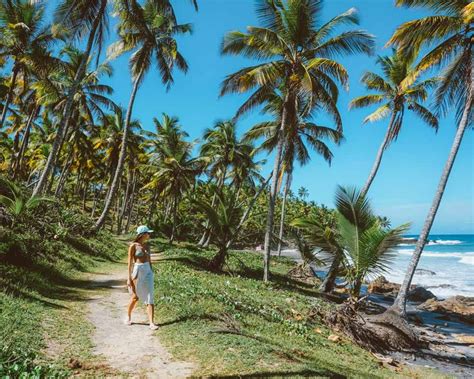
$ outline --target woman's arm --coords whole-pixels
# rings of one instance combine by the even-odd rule
[[[128,273],[127,284],[130,285],[131,285],[132,281],[131,277],[132,273],[132,267],[133,259],[135,251],[135,244],[131,244],[128,250]]]

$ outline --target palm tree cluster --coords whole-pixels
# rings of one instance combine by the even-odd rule
[[[354,54],[373,54],[375,37],[358,27],[359,17],[354,7],[328,20],[321,19],[323,0],[256,0],[259,25],[225,34],[220,53],[250,58],[256,63],[228,75],[221,84],[220,95],[248,93],[248,97],[236,111],[233,119],[219,121],[204,131],[200,140],[191,141],[178,118],[163,113],[161,120],[154,118],[154,131],[133,113],[141,85],[152,71],[158,71],[162,85],[169,90],[177,70],[186,73],[189,69],[176,38],[192,34],[192,24],[180,23],[170,0],[60,0],[52,19],[45,14],[46,0],[0,0],[0,173],[32,189],[32,200],[51,195],[67,204],[78,203],[95,221],[94,232],[106,226],[121,234],[145,219],[171,241],[194,238],[201,247],[214,243],[219,250],[211,265],[217,270],[223,266],[228,248],[234,243],[264,243],[263,280],[270,280],[271,248],[277,246],[278,253],[297,228],[297,244],[325,250],[334,257],[322,290],[332,289],[335,275],[343,270],[356,297],[365,276],[384,268],[384,259],[407,227],[389,229],[389,220],[374,216],[366,197],[380,167],[384,152],[401,132],[406,110],[414,113],[425,124],[437,131],[438,119],[454,109],[458,126],[453,145],[405,281],[393,309],[404,316],[407,291],[425,244],[464,133],[473,122],[473,4],[467,0],[395,0],[397,6],[424,7],[435,14],[399,26],[386,45],[394,47],[391,54],[376,58],[380,73],[366,72],[361,79],[369,93],[351,100],[350,109],[378,105],[363,122],[372,122],[387,118],[389,123],[372,169],[362,191],[338,188],[334,212],[307,200],[308,190],[301,186],[296,197],[291,190],[295,166],[305,166],[316,152],[330,165],[334,157],[332,149],[344,140],[342,120],[339,109],[340,89],[348,90],[349,74],[339,59]],[[124,108],[113,100],[113,88],[103,83],[113,73],[111,61],[124,53],[129,57],[131,88],[128,105]],[[237,124],[241,115],[260,110],[266,119],[240,134]],[[262,175],[262,152],[274,156],[273,168],[269,176]],[[116,41],[107,47],[111,15],[117,18]],[[14,208],[14,202],[2,197],[2,203]],[[433,107],[426,104],[431,94],[435,97]]]

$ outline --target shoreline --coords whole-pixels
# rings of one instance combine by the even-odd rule
[[[417,308],[421,304],[409,301],[406,306],[410,325],[418,332],[423,339],[429,342],[430,351],[396,352],[388,354],[391,358],[408,365],[430,367],[437,369],[445,373],[453,374],[459,377],[474,377],[474,325],[460,320],[446,319],[446,314]],[[368,294],[368,300],[385,309],[393,303],[394,298],[381,294]],[[298,252],[294,249],[282,249],[281,257],[289,258],[298,263],[302,262]],[[313,266],[314,274],[325,273],[326,267],[318,266]],[[460,336],[466,336],[470,342],[463,342],[459,341]],[[367,284],[363,284],[363,293],[367,293]],[[271,251],[272,256],[277,256],[276,251]],[[260,254],[261,251],[254,251]]]

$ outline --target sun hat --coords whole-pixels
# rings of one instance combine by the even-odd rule
[[[151,233],[154,231],[150,229],[145,225],[142,225],[138,227],[136,231],[136,234],[139,235],[146,233]]]

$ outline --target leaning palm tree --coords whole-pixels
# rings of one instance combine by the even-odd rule
[[[305,219],[295,220],[294,225],[305,231],[305,236],[314,248],[318,248],[326,252],[337,255],[342,258],[345,271],[345,276],[351,288],[351,295],[354,299],[359,297],[363,280],[368,277],[378,275],[387,271],[390,263],[396,254],[396,248],[403,239],[403,234],[409,229],[409,223],[392,229],[383,228],[374,214],[368,201],[363,194],[353,188],[346,188],[339,186],[336,192],[336,199],[337,221],[333,228],[324,227],[315,219]]]
[[[3,104],[3,108],[0,117],[0,130],[4,125],[10,107],[19,78],[28,76],[28,71],[35,70],[40,70],[54,61],[49,51],[49,47],[55,40],[54,36],[50,33],[50,26],[45,23],[45,6],[44,1],[19,0],[11,1],[1,0],[0,5],[0,60],[5,61],[11,60],[11,76],[8,82],[8,89]]]
[[[284,132],[297,114],[297,96],[307,96],[307,105],[311,108],[316,104],[327,111],[328,115],[333,118],[338,129],[342,128],[341,118],[336,105],[338,88],[336,82],[347,85],[347,71],[334,58],[338,56],[361,52],[370,53],[373,47],[373,38],[364,31],[352,30],[334,35],[337,28],[347,24],[352,25],[359,23],[355,10],[351,9],[321,25],[320,20],[322,0],[290,0],[286,2],[270,0],[258,0],[257,5],[257,13],[262,26],[258,27],[248,27],[246,33],[236,31],[227,34],[222,45],[222,53],[240,55],[266,61],[255,66],[245,68],[228,76],[222,84],[221,95],[229,93],[242,93],[251,90],[256,90],[240,109],[240,113],[259,105],[269,92],[279,88],[284,88],[284,99],[280,117],[281,122],[278,134],[271,189],[269,193],[269,201],[265,237],[264,270],[264,281],[269,280],[270,239],[273,227],[274,209],[278,186],[281,156],[284,143]]]
[[[367,89],[376,91],[379,93],[365,95],[352,99],[349,108],[359,108],[382,103],[374,112],[365,118],[364,122],[375,122],[389,116],[390,119],[385,136],[378,150],[375,161],[368,178],[361,192],[366,195],[379,169],[384,152],[394,140],[396,140],[401,130],[406,109],[410,110],[429,126],[437,131],[438,123],[436,116],[420,103],[428,98],[428,91],[436,85],[437,79],[427,79],[420,82],[413,80],[413,75],[417,72],[414,63],[417,54],[407,53],[400,50],[393,52],[392,56],[383,57],[379,56],[377,62],[381,67],[384,76],[371,72],[366,72],[361,79]]]
[[[402,50],[408,50],[422,46],[434,46],[421,60],[417,66],[418,72],[422,72],[430,68],[438,68],[447,64],[446,68],[441,74],[440,82],[435,93],[435,103],[440,114],[445,114],[450,109],[454,107],[458,126],[448,158],[445,165],[431,206],[417,242],[414,252],[403,282],[394,304],[390,310],[392,314],[405,317],[407,296],[416,268],[427,240],[444,192],[452,168],[466,129],[473,124],[474,78],[473,56],[474,40],[472,36],[472,25],[474,21],[474,4],[468,0],[397,0],[396,5],[401,6],[421,6],[433,11],[435,15],[408,22],[401,25],[390,39],[389,44],[394,44]]]
[[[114,177],[106,199],[103,211],[96,223],[94,229],[99,230],[105,221],[116,193],[122,173],[125,160],[127,137],[135,99],[139,86],[143,82],[144,76],[155,60],[162,82],[168,90],[173,82],[173,71],[175,67],[186,73],[188,66],[184,58],[178,50],[178,45],[175,37],[184,34],[191,33],[192,29],[190,24],[178,24],[171,10],[167,6],[152,0],[147,0],[143,6],[135,2],[130,2],[123,0],[117,5],[117,11],[121,18],[118,27],[120,40],[110,47],[109,52],[112,58],[131,50],[135,50],[131,56],[130,63],[133,85],[126,116],[120,155]]]

